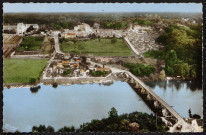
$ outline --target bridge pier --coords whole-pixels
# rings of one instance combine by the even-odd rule
[[[129,80],[128,78],[128,83],[133,89],[142,99],[155,114],[157,114],[157,116],[163,117],[169,121],[174,124],[175,123],[178,121],[177,117],[175,115],[177,114],[172,114],[172,112],[171,112],[167,109],[167,105],[165,108],[164,101],[162,104],[160,99],[160,102],[159,100],[154,94],[153,96],[153,92],[151,93],[150,94],[150,90],[149,90],[142,85],[140,81],[140,83],[134,79],[134,78],[130,76]]]

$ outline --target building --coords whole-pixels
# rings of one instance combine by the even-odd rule
[[[69,65],[69,61],[64,61],[63,59],[62,64],[64,66],[65,66]]]
[[[97,68],[97,71],[110,71],[110,69],[108,68]]]
[[[99,29],[100,25],[101,24],[95,23],[94,22],[93,26],[95,29]]]
[[[57,63],[57,67],[62,68],[63,68],[63,66],[61,62],[59,63]]]
[[[74,30],[77,31],[83,31],[87,33],[92,33],[92,31],[89,25],[85,23],[80,24],[82,25],[78,25],[74,27]]]
[[[76,33],[67,33],[66,35],[65,33],[65,38],[76,38]]]
[[[203,132],[203,120],[199,119],[196,119],[192,120],[192,125],[195,129],[197,132]]]
[[[30,24],[18,23],[17,26],[17,34],[24,34],[29,27],[32,26],[34,26],[32,27],[36,30],[40,29],[39,28],[38,24]]]
[[[76,62],[80,63],[81,61],[80,57],[79,59],[76,60]]]
[[[70,57],[69,53],[65,53],[64,58],[65,59],[69,59]]]

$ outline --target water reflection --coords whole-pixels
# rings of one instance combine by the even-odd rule
[[[39,86],[33,87],[30,88],[31,93],[37,93],[41,87],[40,84]]]
[[[196,114],[201,116],[202,118],[203,114],[203,99],[202,82],[200,81],[193,81],[173,80],[168,80],[166,81],[146,82],[145,84],[149,86],[150,88],[154,90],[154,92],[158,95],[164,100],[177,111],[180,115],[184,117],[188,117],[188,111],[191,107],[192,114]]]
[[[202,82],[200,81],[193,81],[177,80],[168,80],[166,81],[159,81],[149,82],[145,82],[145,84],[149,86],[151,88],[155,88],[157,86],[164,89],[165,91],[167,88],[171,88],[175,87],[176,90],[179,90],[186,84],[187,89],[192,90],[190,91],[202,90]]]

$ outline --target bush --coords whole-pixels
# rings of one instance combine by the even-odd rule
[[[144,75],[148,76],[156,71],[155,67],[151,65],[146,66],[146,65],[139,64],[125,63],[125,67],[129,68],[129,71],[135,75],[138,76],[144,76]]]
[[[62,73],[65,75],[69,75],[71,71],[69,69],[67,70],[66,70]]]
[[[102,76],[107,74],[109,72],[107,71],[92,71],[91,75],[97,77],[98,76]]]
[[[37,79],[38,78],[30,78],[29,82],[32,84],[36,83]]]

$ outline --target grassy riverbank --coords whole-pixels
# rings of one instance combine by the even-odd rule
[[[100,38],[102,39],[92,39],[84,41],[80,41],[76,40],[74,41],[70,39],[64,39],[62,43],[61,42],[61,47],[62,51],[67,52],[72,52],[78,54],[90,54],[98,56],[131,56],[132,54],[132,52],[126,44],[125,44],[123,39],[116,39],[116,42],[114,43],[111,42],[112,39]]]
[[[25,59],[4,59],[3,62],[3,75],[4,83],[29,83],[33,80],[35,80],[39,79],[45,66],[46,66],[47,60],[43,60]]]

